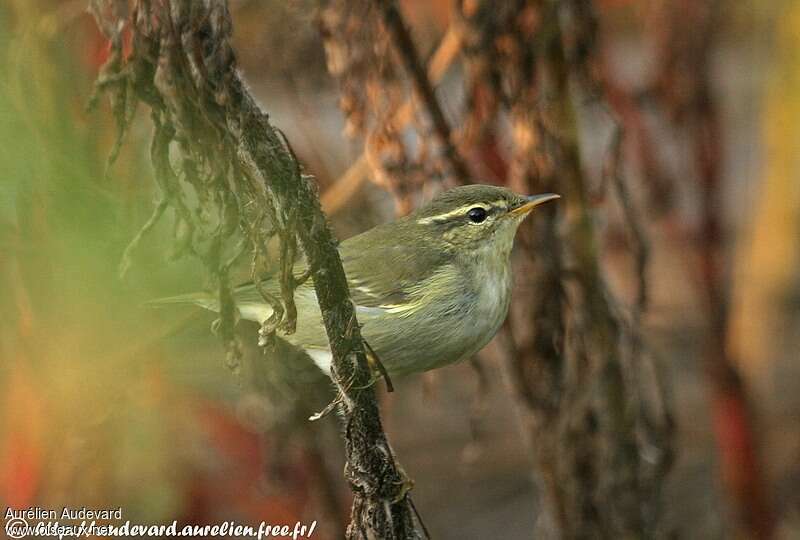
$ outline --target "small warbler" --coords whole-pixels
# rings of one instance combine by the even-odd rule
[[[560,197],[554,194],[521,196],[505,188],[486,185],[468,185],[448,190],[409,215],[376,227],[342,242],[339,249],[363,337],[391,376],[425,371],[452,363],[476,353],[490,341],[506,318],[510,303],[512,283],[510,258],[513,242],[518,226],[535,206]],[[306,282],[295,290],[297,313],[296,333],[280,336],[304,350],[322,370],[329,373],[332,359],[313,284]],[[262,323],[270,317],[272,310],[251,282],[234,289],[233,296],[242,318]],[[191,303],[213,311],[218,310],[218,301],[210,294],[198,293],[159,300],[155,303]],[[279,285],[273,277],[262,281],[263,290],[279,295]],[[305,261],[298,261],[294,271],[300,275],[306,268]]]

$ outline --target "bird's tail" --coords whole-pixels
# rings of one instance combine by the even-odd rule
[[[198,292],[151,300],[144,303],[146,307],[163,307],[171,305],[195,305],[213,311],[218,311],[218,300],[211,294],[204,292]]]
[[[247,290],[234,291],[234,298],[236,302],[236,306],[242,319],[249,320],[262,323],[272,315],[272,309],[266,302],[259,298],[251,298],[255,292],[255,288],[251,286],[253,290],[248,294]],[[173,305],[191,305],[198,306],[213,312],[219,312],[219,300],[215,295],[205,292],[199,292],[152,300],[144,304],[149,307],[161,307]]]

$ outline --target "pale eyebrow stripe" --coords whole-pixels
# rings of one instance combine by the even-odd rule
[[[440,214],[419,219],[415,222],[418,224],[427,224],[447,221],[450,217],[465,215],[471,208],[480,207],[486,210],[499,207],[506,210],[508,207],[507,201],[500,199],[487,204],[489,205],[474,203],[465,205],[454,210]]]

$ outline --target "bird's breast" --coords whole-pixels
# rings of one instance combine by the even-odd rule
[[[477,271],[476,278],[473,283],[474,293],[476,298],[475,309],[476,314],[483,322],[478,323],[479,330],[490,334],[481,346],[485,345],[494,335],[506,317],[510,303],[512,282],[510,268],[506,265],[498,265]]]
[[[510,303],[512,282],[510,270],[507,265],[498,264],[490,266],[470,268],[460,282],[461,286],[454,290],[451,297],[437,304],[445,309],[439,312],[436,328],[438,336],[431,333],[428,337],[432,344],[429,350],[434,351],[441,348],[448,349],[429,359],[430,365],[428,369],[465,359],[482,349],[494,336],[506,318]],[[438,346],[437,342],[447,345]]]

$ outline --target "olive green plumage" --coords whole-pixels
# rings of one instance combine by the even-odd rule
[[[535,205],[559,197],[550,194],[533,197],[520,196],[504,188],[485,185],[469,185],[446,191],[418,210],[395,221],[378,226],[341,243],[340,253],[363,336],[391,374],[403,374],[428,370],[460,360],[477,352],[493,337],[507,315],[511,294],[510,254],[518,225]],[[306,350],[323,371],[330,369],[330,352],[313,285],[309,281],[294,291],[298,315],[296,333],[281,337]],[[243,318],[263,323],[272,312],[252,283],[235,288],[234,297]],[[163,303],[192,303],[215,311],[217,303],[210,295],[197,294],[165,299]],[[278,282],[267,278],[262,285],[268,292],[279,293]],[[300,260],[295,267],[301,273],[306,263]]]

